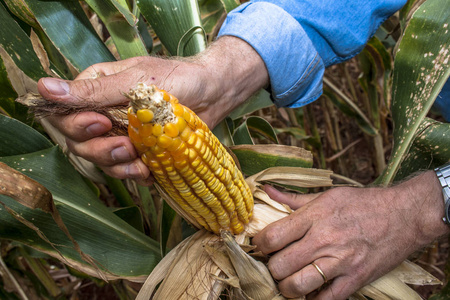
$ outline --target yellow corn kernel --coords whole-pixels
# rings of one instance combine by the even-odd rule
[[[177,124],[172,123],[168,123],[164,125],[164,132],[167,136],[172,137],[177,137],[179,134],[179,132]]]
[[[148,147],[152,147],[152,146],[156,145],[157,141],[157,138],[155,136],[151,135],[149,136],[147,136],[143,138],[142,139],[143,144]]]
[[[142,143],[139,143],[133,142],[133,144],[136,149],[139,153],[142,153],[146,151],[149,148]]]
[[[163,134],[157,137],[157,145],[160,147],[165,149],[171,145],[173,140],[172,139],[171,137],[165,134]]]
[[[176,127],[177,125],[178,132],[183,132],[183,131],[186,127],[186,121],[182,118],[178,117],[176,123]]]
[[[192,135],[193,132],[191,128],[187,126],[183,131],[184,132],[181,132],[179,136],[180,136],[180,137],[183,141],[187,141]]]
[[[166,151],[165,149],[156,144],[152,147],[150,147],[150,149],[155,155],[155,157],[160,154],[164,154]]]
[[[138,119],[141,123],[148,123],[152,121],[154,116],[154,114],[152,110],[146,109],[141,109],[136,112],[136,115]]]
[[[162,94],[163,94],[163,98],[165,101],[169,101],[170,100],[170,96],[165,90],[161,90]]]
[[[128,134],[130,138],[133,142],[134,143],[138,144],[142,144],[142,138],[141,138],[137,129],[133,127],[129,126],[128,129]]]
[[[132,112],[132,108],[130,107],[128,110],[127,114],[128,116],[129,125],[135,128],[138,128],[140,125],[141,124],[137,117],[135,113]]]
[[[141,126],[139,130],[139,134],[142,138],[150,136],[154,133],[152,133],[153,129],[153,125],[150,123],[146,123]]]
[[[174,104],[172,107],[174,115],[178,117],[182,117],[184,114],[184,109],[182,105],[180,104]]]
[[[187,108],[185,106],[184,110],[183,117],[187,123],[191,123],[192,120],[193,122],[193,117],[191,111]]]
[[[169,151],[174,152],[178,152],[178,150],[183,143],[181,139],[178,137],[176,137],[172,139],[172,144],[166,149]]]
[[[158,136],[162,135],[163,133],[163,126],[162,128],[161,124],[154,124],[152,130],[153,135]]]

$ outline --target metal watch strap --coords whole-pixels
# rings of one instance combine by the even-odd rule
[[[450,225],[450,211],[449,213],[450,205],[450,163],[448,163],[444,165],[435,169],[436,174],[439,180],[442,187],[443,197],[444,197],[445,213],[443,220],[447,225]]]

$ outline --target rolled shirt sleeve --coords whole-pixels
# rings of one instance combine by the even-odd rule
[[[299,0],[295,1],[281,0],[261,1],[255,0],[246,3],[229,13],[219,33],[219,37],[225,35],[235,36],[244,40],[252,46],[262,58],[268,70],[272,97],[276,106],[295,107],[303,106],[317,99],[322,94],[322,80],[325,68],[329,66],[346,60],[358,54],[383,21],[398,10],[405,4],[406,0],[363,1],[351,0]]]

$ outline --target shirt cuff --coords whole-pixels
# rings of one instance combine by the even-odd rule
[[[289,14],[279,6],[266,2],[259,2],[253,3],[249,2],[242,5],[229,13],[219,33],[219,37],[226,35],[235,36],[247,42],[256,50],[263,60],[269,73],[273,102],[280,107],[298,107],[303,106],[317,99],[322,94],[322,80],[325,67],[323,61],[301,25]]]

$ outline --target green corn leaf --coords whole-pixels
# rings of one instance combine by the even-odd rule
[[[78,1],[45,1],[25,0],[36,19],[46,34],[60,52],[73,66],[77,71],[81,71],[96,63],[114,61],[114,57],[97,34],[91,24]]]
[[[236,8],[240,5],[240,1],[238,0],[220,0],[222,3],[227,13]]]
[[[212,131],[213,133],[224,145],[229,146],[234,145],[234,142],[231,134],[230,129],[225,119],[224,121],[220,122]]]
[[[2,157],[2,161],[39,182],[51,191],[57,208],[72,237],[77,241],[84,253],[91,256],[101,269],[120,277],[137,277],[147,275],[157,263],[160,257],[158,244],[123,221],[102,204],[86,185],[80,175],[76,172],[57,147],[19,156]],[[21,242],[29,246],[52,255],[56,258],[60,258],[53,247],[58,249],[64,257],[72,262],[72,267],[95,276],[95,271],[80,258],[68,239],[55,223],[50,215],[39,210],[33,210],[25,207],[8,197],[0,196],[1,202],[37,227],[54,244],[53,246],[39,237],[36,232],[15,219],[4,208],[0,212],[0,237]]]
[[[142,216],[140,209],[136,206],[131,206],[129,207],[121,208],[117,209],[113,209],[114,214],[116,215],[133,227],[141,232],[144,232],[144,228]]]
[[[217,33],[218,26],[220,26],[222,22],[221,21],[225,14],[229,12],[240,5],[240,2],[235,0],[199,0],[198,3],[200,10],[201,17],[203,26],[207,34],[211,34],[214,39],[214,33],[218,34]]]
[[[139,0],[138,6],[142,14],[151,25],[153,29],[163,44],[171,55],[182,56],[189,56],[194,55],[202,51],[206,48],[206,42],[205,33],[202,25],[198,6],[196,0],[175,0],[171,1],[163,0]]]
[[[16,102],[17,94],[10,82],[3,60],[0,55],[0,86],[2,87],[0,90],[0,112],[9,116],[20,120],[23,122],[29,121],[28,109]]]
[[[251,133],[261,136],[266,138],[272,142],[278,144],[278,139],[276,135],[275,131],[270,124],[264,118],[254,116],[250,116],[236,129],[233,135],[233,140],[236,145],[247,144],[254,144],[252,138]]]
[[[248,125],[245,121],[241,125],[236,128],[233,134],[233,141],[235,145],[253,145],[254,143],[249,130]]]
[[[91,190],[84,180],[68,161],[57,146],[47,147],[40,134],[34,131],[24,131],[22,126],[16,126],[19,122],[12,119],[5,129],[11,133],[2,139],[2,143],[14,148],[13,140],[28,141],[36,140],[36,143],[27,150],[36,150],[31,147],[44,148],[44,150],[12,156],[2,156],[0,160],[19,171],[42,184],[52,193],[55,204],[64,222],[73,238],[77,241],[82,251],[93,258],[99,268],[119,278],[142,279],[149,274],[160,258],[159,244],[134,228],[118,217],[99,201],[96,194]],[[94,276],[98,276],[94,268],[82,260],[66,235],[62,232],[54,221],[51,215],[38,209],[29,209],[9,197],[0,195],[0,237],[6,239],[17,241],[61,259],[56,249],[64,256],[72,267]],[[7,207],[35,226],[45,235],[52,244],[38,236],[35,230],[25,225],[7,211]],[[23,148],[9,151],[11,153],[18,153],[27,151]],[[5,124],[2,120],[8,117],[0,116],[0,120]]]
[[[230,147],[238,159],[242,172],[248,176],[252,175],[271,167],[281,166],[302,167],[312,167],[313,159],[311,152],[310,152],[298,147],[274,144],[269,145],[241,145]]]
[[[238,107],[230,113],[229,117],[234,120],[239,118],[245,115],[267,107],[273,106],[273,102],[270,98],[270,94],[265,90],[261,90],[252,96]]]
[[[437,167],[444,164],[449,161],[450,155],[450,123],[443,123],[430,119],[426,118],[422,123],[417,132],[418,133],[409,151],[401,165],[399,170],[395,178],[395,181],[400,180],[419,170],[425,170]]]
[[[383,82],[382,89],[383,87],[383,93],[384,101],[387,107],[389,107],[390,101],[390,81],[393,63],[391,55],[381,41],[377,38],[372,38],[366,46],[365,51],[369,52],[373,56],[377,66],[379,74],[382,74]]]
[[[150,237],[156,240],[159,240],[159,229],[158,223],[160,220],[158,213],[151,191],[148,187],[137,185],[138,196],[137,199],[139,201],[138,205],[141,209],[144,220],[150,229],[149,234]]]
[[[450,55],[450,34],[448,26],[450,18],[450,10],[442,8],[442,1],[436,0],[429,0],[419,7],[408,24],[398,48],[394,64],[392,113],[394,122],[394,144],[392,154],[385,172],[380,180],[384,185],[393,181],[413,142],[417,131],[425,118],[434,101],[448,78],[450,73],[449,61]]]
[[[372,38],[359,56],[360,65],[363,72],[362,76],[359,77],[358,80],[366,95],[368,100],[367,107],[371,121],[374,126],[377,130],[380,128],[380,108],[383,107],[380,103],[384,103],[384,107],[388,106],[389,101],[388,100],[388,81],[390,77],[391,65],[391,59],[389,54],[381,42],[376,38]],[[382,86],[379,82],[383,82]]]
[[[400,23],[402,30],[403,31],[404,31],[408,21],[411,16],[417,8],[419,6],[424,2],[427,0],[409,0],[402,8],[399,12],[400,19]]]
[[[109,0],[109,1],[123,17],[128,23],[130,26],[134,26],[138,23],[138,18],[130,10],[128,6],[128,4],[126,0]]]
[[[120,206],[121,207],[126,207],[135,206],[134,202],[130,194],[122,181],[122,180],[105,175],[105,177],[108,187],[114,195],[116,199]]]
[[[44,32],[26,3],[25,0],[6,0],[5,3],[13,14],[28,25],[32,26],[32,30],[36,33],[45,50],[47,56],[50,61],[50,69],[57,74],[62,78],[68,79],[72,79],[73,75],[70,70],[64,58],[58,50],[49,39]],[[26,30],[27,34],[30,31]],[[23,28],[23,24],[21,27]]]
[[[168,249],[167,245],[169,240],[169,235],[177,215],[175,211],[164,201],[162,204],[162,214],[161,223],[159,227],[160,231],[161,243],[160,241],[161,248],[161,252],[166,254],[168,250],[170,251],[171,249]]]
[[[48,139],[30,127],[14,119],[0,115],[0,132],[0,157],[24,154],[48,149],[54,146]]]
[[[30,40],[28,36],[17,23],[8,13],[4,6],[0,2],[0,45],[9,55],[17,66],[29,77],[37,81],[39,78],[47,76],[47,75],[34,51]]]
[[[73,79],[73,75],[64,57],[53,44],[41,28],[35,29],[36,34],[39,38],[39,39],[42,44],[45,51],[50,62],[49,68],[60,77],[64,79]]]
[[[140,16],[138,23],[138,30],[144,44],[147,50],[147,53],[151,53],[153,50],[153,39],[149,32],[149,29],[147,24],[142,16]]]
[[[287,127],[285,128],[274,128],[276,134],[285,133],[286,133],[292,136],[297,140],[299,141],[302,140],[306,140],[312,137],[308,135],[307,135],[304,129],[303,129],[299,127]]]
[[[203,28],[207,34],[211,35],[217,30],[217,26],[222,25],[217,22],[224,16],[225,12],[223,5],[219,0],[206,0],[204,1],[199,1],[199,6],[202,23]]]
[[[131,12],[115,1],[93,0],[86,0],[86,2],[97,14],[105,25],[116,47],[121,59],[124,59],[132,57],[148,55],[146,48],[139,33],[136,23],[137,23],[137,19]]]

